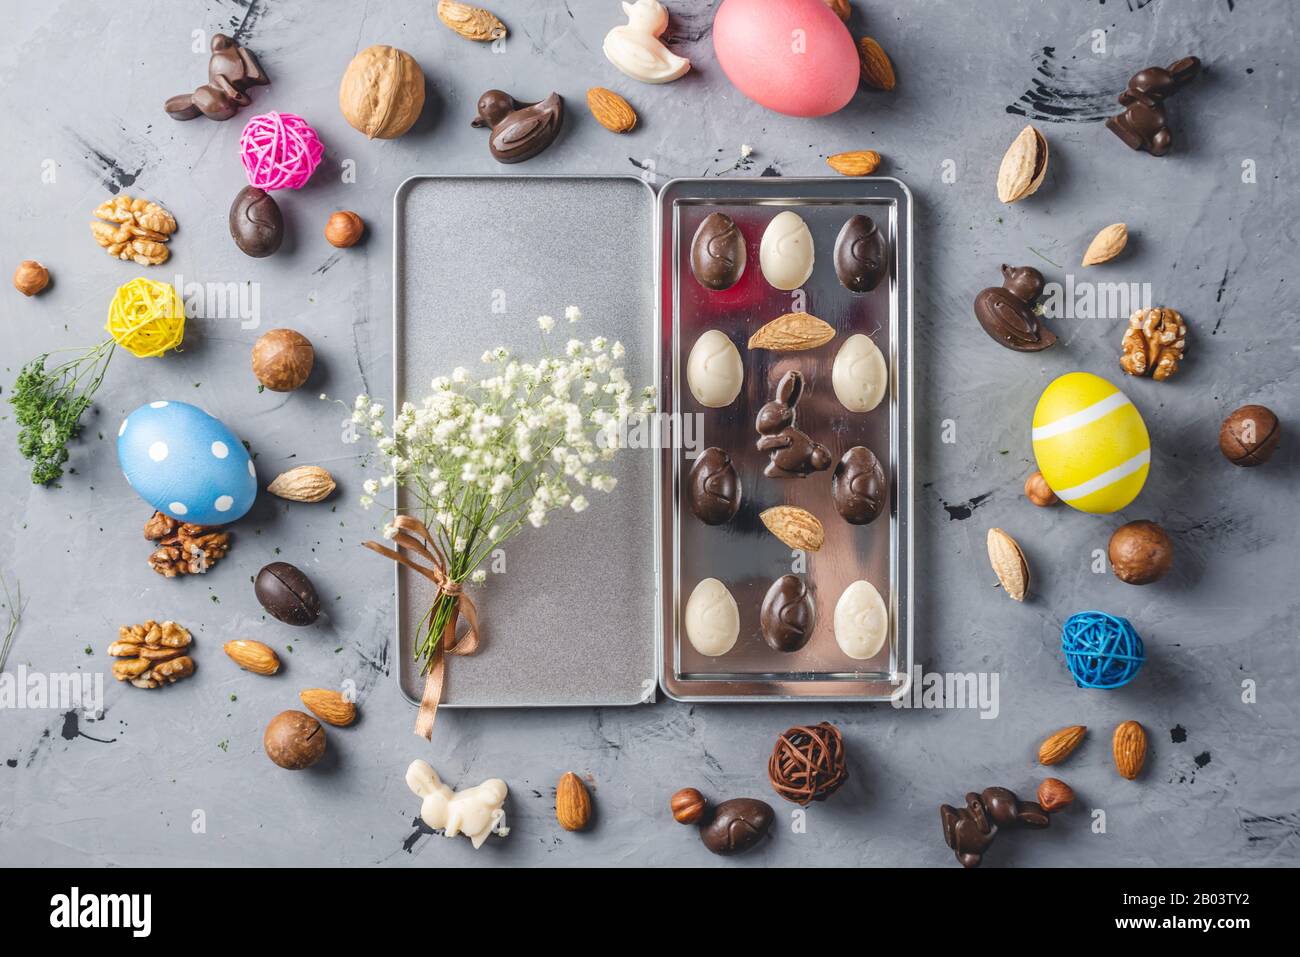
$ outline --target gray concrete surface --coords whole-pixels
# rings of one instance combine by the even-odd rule
[[[599,54],[602,34],[622,18],[613,0],[494,4],[513,32],[500,54],[458,39],[435,22],[432,2],[73,3],[12,4],[0,61],[4,269],[33,257],[51,266],[55,286],[35,301],[3,292],[4,393],[21,362],[41,350],[96,341],[112,288],[142,270],[109,259],[88,236],[89,212],[112,191],[138,192],[165,202],[181,222],[170,263],[149,275],[260,283],[262,323],[298,327],[317,344],[321,370],[301,395],[258,394],[247,371],[248,348],[258,333],[230,320],[197,320],[187,352],[149,363],[118,356],[61,489],[32,488],[13,446],[13,416],[4,408],[0,567],[29,600],[8,669],[107,672],[105,649],[121,622],[172,617],[194,628],[200,664],[195,679],[149,694],[108,681],[99,721],[55,708],[0,711],[0,862],[32,864],[956,866],[941,838],[936,806],[993,783],[1032,792],[1041,776],[1032,755],[1045,732],[1075,722],[1091,727],[1085,746],[1060,770],[1080,799],[1047,833],[1002,836],[989,865],[1293,865],[1300,859],[1295,442],[1259,471],[1233,469],[1215,448],[1219,419],[1245,401],[1265,402],[1297,428],[1296,249],[1295,6],[1286,2],[1171,2],[854,3],[853,31],[877,36],[898,65],[895,94],[861,93],[841,115],[813,121],[776,117],[743,100],[718,72],[709,39],[711,3],[676,0],[669,39],[697,65],[685,80],[657,89],[625,81]],[[999,712],[871,706],[680,706],[443,714],[431,746],[416,738],[392,672],[391,567],[357,548],[377,517],[354,505],[361,473],[354,449],[338,444],[338,412],[314,396],[389,390],[391,194],[413,172],[495,172],[481,133],[467,125],[479,92],[493,85],[536,98],[555,88],[573,105],[570,131],[527,171],[627,172],[652,160],[657,176],[822,174],[827,153],[873,147],[917,195],[917,655],[927,671],[997,673]],[[1003,262],[1034,264],[1064,282],[1096,229],[1120,219],[1135,235],[1129,251],[1095,278],[1150,283],[1155,300],[1181,309],[1191,327],[1185,371],[1167,384],[1123,380],[1152,432],[1155,465],[1145,491],[1123,518],[1158,518],[1177,539],[1177,568],[1163,583],[1135,589],[1092,567],[1117,520],[1028,507],[1018,490],[1032,463],[1027,422],[1042,386],[1076,367],[1116,378],[1121,320],[1057,320],[1061,345],[1036,357],[1000,350],[974,323],[969,304]],[[337,472],[344,489],[332,507],[294,508],[267,498],[237,529],[233,553],[206,578],[168,582],[148,571],[140,528],[147,511],[119,476],[110,431],[126,411],[159,395],[193,398],[251,442],[264,481],[287,465],[314,460]],[[243,181],[235,150],[241,122],[173,124],[160,104],[200,82],[208,57],[191,51],[192,31],[238,30],[274,78],[254,103],[307,114],[329,148],[310,188],[281,202],[293,237],[271,260],[246,260],[227,238],[226,208]],[[751,856],[724,863],[666,817],[668,794],[691,783],[716,798],[771,795],[763,769],[775,735],[793,722],[834,720],[848,739],[852,780],[830,803],[809,810],[800,833],[782,811],[774,840]],[[415,133],[395,142],[365,142],[335,107],[339,74],[356,49],[380,41],[405,47],[425,66],[433,97]],[[481,849],[420,833],[402,769],[419,756],[456,784],[506,778],[512,834]],[[1177,150],[1163,161],[1130,152],[1097,122],[1133,70],[1195,52],[1209,71],[1171,103]],[[330,736],[331,758],[313,773],[283,773],[261,754],[261,728],[304,687],[351,680],[360,688],[363,720]],[[1071,612],[1096,607],[1130,617],[1146,638],[1151,660],[1133,685],[1112,693],[1075,690],[1059,658],[1059,625]],[[272,556],[297,562],[319,583],[330,623],[301,633],[264,618],[247,581]],[[1037,123],[1051,142],[1051,170],[1039,194],[1010,208],[997,204],[992,186],[1000,156],[1030,113],[1064,107]],[[996,524],[1021,539],[1034,570],[1034,597],[1018,606],[996,590],[984,556],[985,529]],[[591,833],[565,835],[553,821],[553,785],[570,768],[592,779],[598,818]],[[618,138],[595,126],[582,108],[584,89],[598,83],[627,92],[644,119],[635,134]],[[1129,717],[1151,730],[1151,757],[1140,781],[1121,781],[1110,766],[1110,730]],[[228,667],[219,645],[233,636],[260,637],[281,650],[286,673],[267,680]],[[358,209],[373,228],[365,247],[339,255],[319,238],[327,210]],[[339,182],[345,160],[355,161],[356,184]],[[733,171],[742,142],[754,155]]]

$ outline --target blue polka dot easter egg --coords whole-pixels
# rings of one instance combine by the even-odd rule
[[[155,509],[181,521],[199,525],[217,525],[232,522],[246,514],[257,496],[257,481],[254,465],[243,444],[223,423],[196,406],[176,401],[155,401],[134,409],[120,425],[117,444],[120,465],[130,486]]]

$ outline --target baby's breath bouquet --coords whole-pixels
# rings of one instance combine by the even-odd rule
[[[542,527],[555,509],[586,510],[591,492],[611,493],[617,482],[607,469],[619,450],[620,424],[636,414],[654,411],[653,386],[634,393],[622,367],[623,344],[598,337],[587,340],[569,338],[561,355],[548,355],[532,363],[520,361],[502,346],[482,354],[485,376],[477,379],[464,367],[432,380],[429,394],[417,403],[405,402],[387,425],[383,406],[364,394],[355,399],[351,420],[374,441],[381,456],[382,478],[366,480],[361,504],[370,508],[381,491],[400,486],[408,503],[395,514],[419,519],[436,545],[452,588],[440,587],[436,600],[420,623],[415,653],[427,675],[438,660],[440,643],[454,631],[463,582],[484,582],[487,573],[479,567],[492,551],[525,526]],[[404,544],[404,530],[412,527],[396,516],[385,528],[385,537]],[[543,333],[550,334],[558,323],[544,315],[536,321]],[[581,310],[570,305],[564,314],[569,325],[582,320]]]

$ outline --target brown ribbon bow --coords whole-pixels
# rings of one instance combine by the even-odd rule
[[[393,519],[392,524],[397,530],[392,539],[399,548],[405,548],[426,560],[429,564],[423,564],[397,550],[374,541],[363,542],[365,547],[389,558],[429,579],[441,593],[456,602],[431,659],[414,732],[430,740],[445,682],[445,655],[470,656],[478,650],[480,640],[477,610],[472,600],[464,594],[461,583],[452,581],[448,575],[446,557],[424,523],[410,516],[402,515]],[[458,640],[456,633],[457,619],[463,613],[469,627],[464,637]]]

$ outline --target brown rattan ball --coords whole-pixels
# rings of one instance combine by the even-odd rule
[[[826,722],[812,726],[797,726],[788,730],[778,739],[769,762],[768,771],[770,782],[777,794],[789,801],[801,805],[824,800],[838,789],[848,778],[842,735],[838,728]]]

